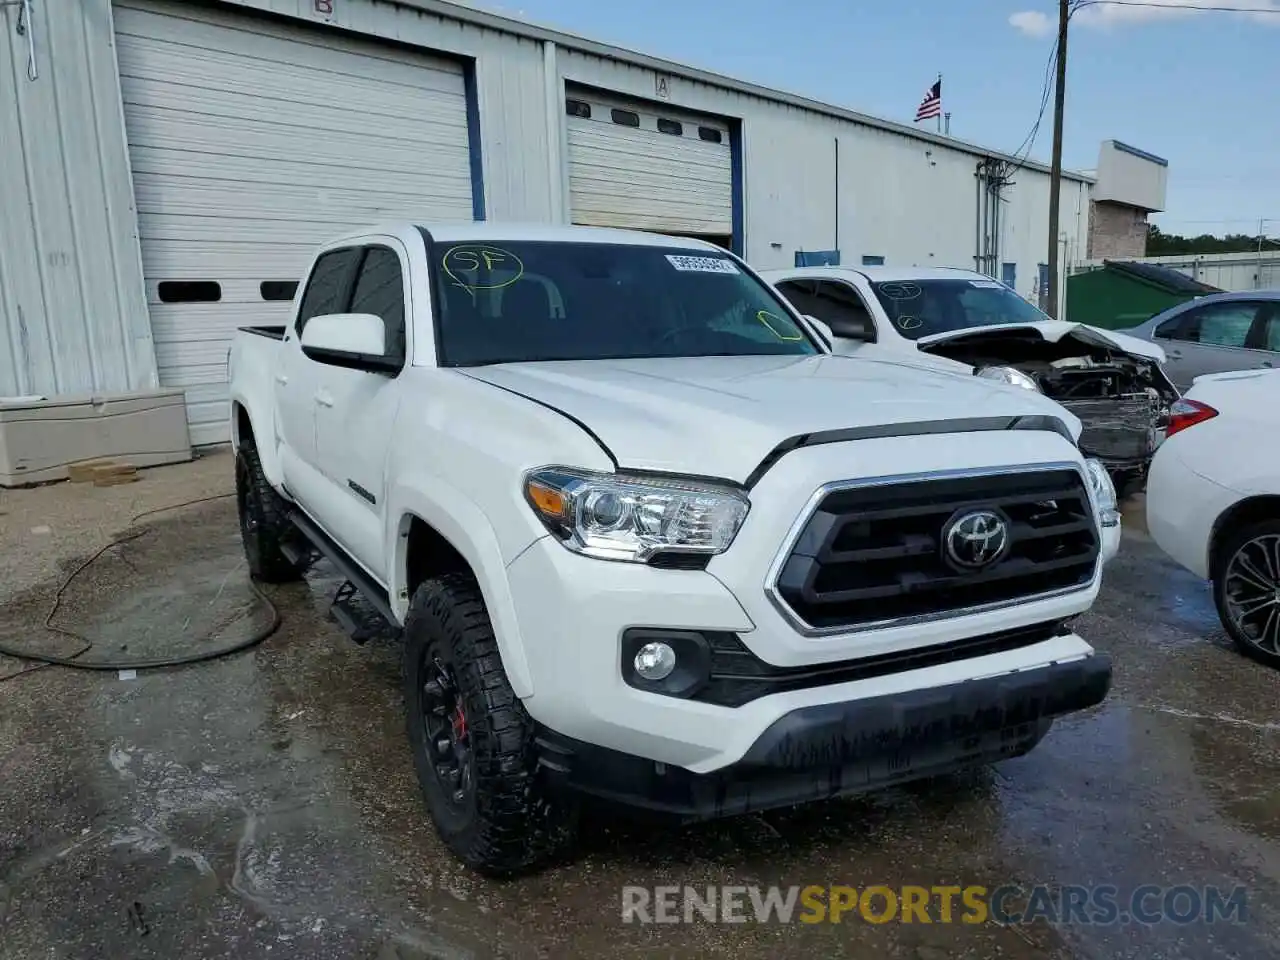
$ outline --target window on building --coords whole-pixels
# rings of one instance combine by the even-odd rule
[[[295,280],[278,280],[276,281],[263,281],[260,285],[260,296],[265,301],[293,301],[299,283]]]
[[[861,259],[862,266],[880,266],[884,265],[885,259],[883,255],[863,255]]]
[[[723,140],[722,131],[713,127],[700,126],[698,129],[699,138],[703,141],[720,144]]]
[[[592,117],[591,105],[583,101],[570,98],[566,100],[566,115],[588,119]]]
[[[346,248],[326,253],[319,258],[313,270],[304,294],[297,323],[297,332],[301,333],[307,321],[314,316],[344,312],[347,300],[351,273],[361,253],[361,248]]]
[[[372,314],[382,318],[385,327],[387,356],[403,357],[405,353],[405,305],[401,264],[397,254],[385,247],[369,247],[365,255],[356,278],[351,300],[351,312]]]
[[[663,118],[657,120],[657,128],[659,132],[676,136],[683,136],[683,126],[680,122]]]
[[[158,284],[157,293],[161,303],[199,303],[218,302],[221,298],[221,285],[214,281],[163,281]]]
[[[611,112],[611,116],[614,123],[620,125],[639,128],[640,124],[640,119],[638,114],[632,111],[624,110],[615,108]]]

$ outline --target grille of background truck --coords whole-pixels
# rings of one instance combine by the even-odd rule
[[[1080,473],[1070,468],[1046,471],[914,480],[897,484],[861,486],[831,491],[817,504],[778,573],[774,588],[777,596],[807,630],[828,631],[898,621],[960,614],[969,610],[1082,587],[1092,580],[1099,552],[1099,541],[1090,500]],[[1007,554],[988,567],[966,571],[947,560],[942,541],[944,528],[953,517],[972,509],[991,509],[1007,520],[1011,541]]]

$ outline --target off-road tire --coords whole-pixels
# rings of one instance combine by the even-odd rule
[[[266,479],[256,448],[250,443],[244,443],[237,450],[235,471],[237,500],[242,541],[251,576],[256,580],[268,583],[290,582],[301,578],[305,567],[288,559],[281,551],[281,546],[292,533],[292,525],[288,519],[288,506]]]
[[[1228,571],[1233,558],[1246,545],[1262,537],[1280,537],[1280,519],[1270,519],[1251,523],[1223,531],[1214,545],[1213,556],[1213,595],[1220,619],[1227,633],[1240,652],[1254,660],[1274,668],[1280,668],[1280,656],[1260,647],[1257,641],[1242,630],[1233,617],[1228,602]]]
[[[562,794],[549,790],[538,768],[533,721],[510,686],[478,585],[469,574],[451,574],[424,582],[413,594],[404,628],[405,650],[404,677],[408,735],[417,776],[437,832],[450,851],[470,867],[489,876],[506,877],[528,872],[547,863],[569,847],[576,829],[576,805]],[[451,674],[457,699],[464,711],[471,760],[470,783],[465,802],[460,804],[437,772],[424,721],[425,685],[432,678],[437,658]]]

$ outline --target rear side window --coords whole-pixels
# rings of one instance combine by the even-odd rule
[[[344,312],[352,269],[361,252],[360,248],[347,248],[323,254],[318,260],[309,280],[302,302],[297,323],[297,330],[300,334],[307,321],[313,316]]]
[[[386,247],[369,247],[357,275],[351,302],[351,312],[373,314],[383,319],[386,330],[386,351],[389,356],[403,357],[405,353],[405,307],[401,263],[396,253]]]

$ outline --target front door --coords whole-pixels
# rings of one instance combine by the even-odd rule
[[[1266,301],[1248,300],[1226,300],[1188,310],[1160,325],[1153,334],[1167,354],[1166,372],[1180,390],[1185,392],[1198,375],[1256,369],[1270,364],[1276,358],[1257,338],[1273,306]]]
[[[303,295],[297,317],[279,346],[273,386],[275,397],[277,445],[285,485],[291,494],[313,510],[325,500],[318,459],[316,412],[316,394],[319,378],[328,368],[302,354],[299,339],[306,322],[314,316],[340,312],[360,251],[356,247],[324,253],[316,262]]]
[[[328,531],[368,572],[385,585],[388,580],[385,521],[386,471],[390,440],[402,392],[395,376],[325,365],[317,394],[317,436],[320,466],[328,484],[331,501],[338,505]],[[374,314],[384,321],[387,354],[404,360],[408,355],[406,256],[389,246],[371,245],[365,250],[354,281],[348,312]]]

